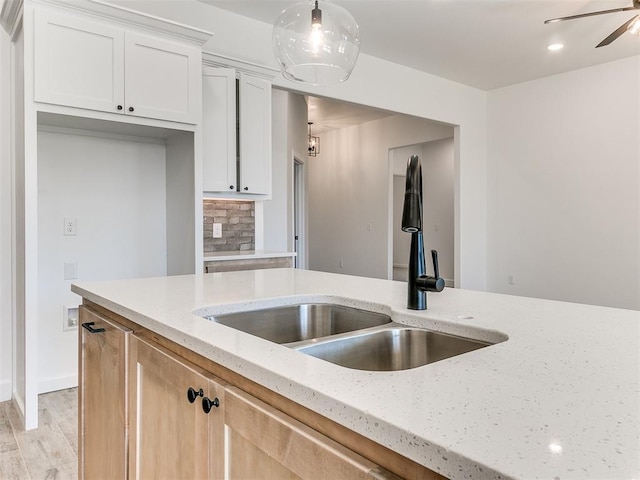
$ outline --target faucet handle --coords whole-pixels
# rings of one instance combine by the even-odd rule
[[[416,281],[417,285],[421,290],[433,292],[441,292],[445,286],[445,282],[443,278],[440,278],[439,274],[438,255],[436,250],[431,250],[433,264],[434,270],[434,277],[423,275],[419,276]]]
[[[434,249],[432,249],[431,252],[433,265],[434,271],[434,275],[436,279],[440,278],[439,271],[438,256],[438,252]]]

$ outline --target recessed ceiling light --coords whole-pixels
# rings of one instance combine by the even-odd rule
[[[556,44],[551,44],[547,46],[547,49],[550,51],[557,51],[562,49],[563,47],[564,49],[564,45],[559,43],[554,43]]]

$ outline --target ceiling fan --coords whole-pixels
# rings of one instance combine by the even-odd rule
[[[622,25],[613,32],[598,44],[596,48],[606,46],[610,44],[623,34],[627,30],[636,35],[640,35],[640,15],[636,15]],[[635,10],[640,10],[640,0],[633,0],[633,6],[628,7],[599,11],[558,18],[550,19],[543,22],[546,24],[569,20],[571,20],[605,14]]]

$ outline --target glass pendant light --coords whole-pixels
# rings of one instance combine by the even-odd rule
[[[273,31],[273,47],[285,77],[291,80],[318,85],[336,84],[348,79],[357,61],[360,45],[358,24],[347,10],[326,0],[312,0],[298,3],[286,8],[276,20]]]

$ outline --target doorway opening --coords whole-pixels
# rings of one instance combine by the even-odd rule
[[[401,231],[402,214],[405,189],[407,160],[413,155],[418,155],[421,159],[423,179],[423,226],[425,250],[429,251],[433,249],[438,251],[440,276],[444,278],[446,286],[451,287],[455,286],[455,222],[454,189],[455,181],[454,138],[451,137],[408,146],[389,149],[391,208],[390,260],[389,279],[407,282],[411,235]],[[433,275],[433,267],[430,255],[426,255],[426,270],[428,275]]]
[[[295,268],[306,269],[306,237],[305,233],[306,229],[305,202],[304,162],[294,157],[294,186],[293,190],[294,196],[294,236],[293,241],[295,254],[294,263]]]

